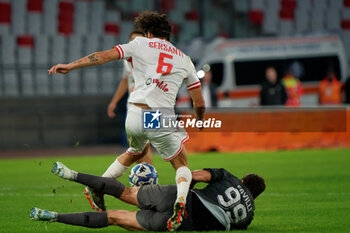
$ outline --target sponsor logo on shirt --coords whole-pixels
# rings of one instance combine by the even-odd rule
[[[167,92],[170,90],[167,88],[168,84],[165,84],[164,81],[159,82],[161,81],[158,79],[153,79],[153,83],[155,83],[157,87],[161,89],[162,91]]]
[[[152,78],[148,78],[146,81],[146,85],[150,85],[152,82]]]

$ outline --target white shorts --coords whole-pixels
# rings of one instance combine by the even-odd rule
[[[165,161],[169,161],[176,157],[183,149],[183,145],[189,138],[188,134],[184,131],[167,132],[156,130],[143,130],[143,118],[142,109],[132,104],[131,103],[128,107],[127,117],[126,118],[125,127],[129,143],[129,147],[126,152],[127,154],[132,155],[137,155],[141,153],[149,141],[152,145],[158,152]]]

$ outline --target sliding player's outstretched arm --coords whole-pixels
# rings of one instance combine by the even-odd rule
[[[196,184],[200,182],[209,183],[211,179],[211,173],[209,171],[205,170],[194,170],[196,171],[192,171],[192,181],[190,187],[192,190]]]
[[[195,184],[200,182],[209,183],[214,182],[220,179],[225,175],[232,176],[232,174],[222,168],[214,168],[210,169],[198,170],[192,171],[192,179],[191,188],[193,188]]]
[[[196,171],[192,171],[192,180],[196,182],[202,182],[209,183],[211,179],[211,173],[209,171],[205,170],[194,170]]]
[[[114,48],[109,50],[98,52],[93,53],[87,56],[75,61],[68,64],[58,64],[54,66],[48,71],[50,75],[58,73],[65,74],[75,69],[83,68],[85,67],[98,65],[103,64],[110,61],[120,59],[119,54]]]

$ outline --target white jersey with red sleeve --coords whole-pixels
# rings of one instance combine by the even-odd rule
[[[179,50],[169,42],[165,40],[157,38],[150,38],[138,37],[127,44],[118,45],[114,47],[119,54],[121,59],[127,59],[131,62],[133,75],[135,83],[134,89],[129,98],[129,102],[146,104],[152,108],[163,107],[174,107],[178,90],[184,81],[188,90],[192,90],[201,86],[191,59]]]

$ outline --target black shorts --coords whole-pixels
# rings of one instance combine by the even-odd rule
[[[173,208],[177,195],[177,187],[174,185],[168,185],[164,186],[156,185],[146,185],[140,187],[137,197],[139,204],[140,211],[138,211],[136,217],[139,224],[144,228],[149,231],[167,231],[167,221],[173,214]],[[193,193],[189,192],[187,197],[186,204],[186,217],[183,222],[181,226],[178,230],[189,231],[194,230],[192,218],[192,197]]]

